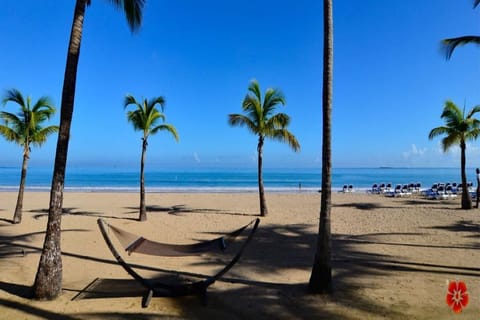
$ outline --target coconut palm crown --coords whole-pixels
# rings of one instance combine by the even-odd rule
[[[470,140],[475,140],[480,134],[480,121],[473,117],[477,112],[480,112],[480,105],[473,108],[465,116],[465,110],[462,110],[451,101],[446,101],[441,117],[445,121],[445,125],[432,129],[429,134],[429,139],[432,139],[438,136],[444,136],[441,142],[444,152],[448,151],[452,146],[459,145],[461,150],[461,168],[462,190],[462,209],[471,209],[472,205],[470,195],[467,188],[466,167],[466,142]]]
[[[261,216],[266,216],[268,212],[265,199],[262,173],[263,149],[264,139],[268,138],[286,143],[296,152],[300,150],[300,145],[296,138],[287,128],[290,122],[290,117],[284,113],[275,113],[276,109],[279,104],[284,105],[286,104],[285,98],[279,90],[268,88],[262,100],[262,96],[259,84],[257,80],[252,80],[248,88],[249,92],[243,100],[242,107],[244,114],[230,114],[228,121],[231,126],[245,126],[252,133],[258,136],[257,153],[258,151],[258,179],[260,202],[260,212]]]
[[[140,173],[140,209],[139,220],[144,222],[147,218],[146,211],[145,196],[144,167],[146,151],[149,137],[161,131],[166,131],[172,134],[177,142],[179,138],[176,128],[172,124],[158,123],[165,121],[165,116],[163,112],[165,101],[163,97],[156,97],[150,100],[145,99],[140,103],[131,95],[126,95],[124,102],[124,109],[132,105],[135,106],[135,110],[128,110],[127,115],[128,121],[132,123],[135,131],[139,131],[143,132],[142,141],[141,168]],[[161,111],[158,110],[157,105],[160,105]]]
[[[30,157],[31,145],[39,147],[43,145],[47,140],[48,136],[58,131],[58,126],[54,125],[43,127],[42,124],[53,116],[55,112],[55,108],[48,97],[42,97],[33,104],[29,95],[25,99],[19,90],[15,89],[9,89],[4,96],[1,102],[5,105],[9,102],[15,103],[20,107],[20,111],[16,114],[4,111],[0,112],[0,119],[4,121],[0,126],[0,134],[7,140],[22,146],[23,150],[23,158],[21,176],[15,212],[14,211],[13,223],[20,223],[22,218],[23,197],[27,173],[28,161]]]

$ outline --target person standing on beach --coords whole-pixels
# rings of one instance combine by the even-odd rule
[[[479,204],[480,190],[480,169],[478,168],[476,168],[476,177],[477,181],[476,198],[476,208],[479,208]]]

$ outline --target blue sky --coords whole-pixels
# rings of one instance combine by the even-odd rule
[[[140,136],[127,121],[122,104],[125,94],[132,94],[138,99],[165,96],[167,122],[176,126],[180,136],[180,143],[163,133],[150,137],[147,155],[147,166],[157,168],[183,167],[190,168],[217,167],[256,168],[256,138],[243,128],[228,127],[227,114],[241,112],[241,103],[251,79],[258,79],[263,91],[269,86],[281,89],[287,100],[287,106],[278,108],[292,117],[290,129],[302,145],[301,153],[295,153],[285,144],[267,140],[264,150],[266,167],[317,167],[321,166],[322,10],[322,2],[310,0],[289,1],[279,0],[240,1],[206,0],[147,1],[142,28],[138,33],[131,34],[122,13],[114,9],[108,1],[94,0],[86,13],[78,75],[68,163],[74,166],[93,165],[134,166],[139,163],[141,143]],[[413,0],[395,1],[373,0],[364,1],[334,0],[334,52],[333,167],[366,167],[389,166],[428,167],[459,166],[459,149],[445,154],[440,149],[440,139],[428,141],[429,130],[442,124],[440,116],[445,100],[450,99],[468,109],[480,103],[480,48],[468,45],[456,51],[450,61],[446,61],[440,50],[440,39],[469,34],[480,34],[480,8],[473,11],[471,0]],[[35,100],[44,95],[50,95],[59,111],[52,123],[58,122],[66,54],[75,0],[19,1],[3,1],[0,13],[0,91],[15,87]],[[0,165],[20,165],[22,149],[0,138]],[[52,137],[45,146],[32,152],[31,165],[47,165],[53,162],[57,137]],[[480,142],[468,144],[467,159],[469,166],[480,166]],[[14,111],[17,106],[10,104],[3,110]]]

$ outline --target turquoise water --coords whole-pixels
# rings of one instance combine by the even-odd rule
[[[148,192],[255,192],[257,188],[257,176],[256,169],[242,170],[222,169],[200,170],[146,170],[145,175],[146,188]],[[429,187],[434,183],[443,182],[460,182],[460,170],[456,168],[334,168],[332,178],[332,187],[336,190],[340,189],[345,185],[353,185],[356,190],[367,190],[375,183],[389,183],[396,184],[421,183],[423,189]],[[67,168],[67,175],[65,185],[65,191],[109,191],[132,192],[139,190],[139,176],[138,169],[130,168],[79,167]],[[317,192],[321,186],[321,168],[316,169],[264,169],[264,183],[267,191],[276,192],[283,192],[298,191],[300,184],[302,191]],[[50,168],[33,167],[28,169],[27,182],[27,190],[36,191],[47,191],[50,187],[52,172]],[[15,191],[18,187],[20,172],[20,168],[14,167],[0,167],[0,191]],[[474,169],[470,167],[467,171],[468,180],[476,183]]]

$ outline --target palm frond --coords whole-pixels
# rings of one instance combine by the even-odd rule
[[[128,94],[127,94],[124,99],[124,104],[123,102],[124,108],[124,109],[131,105],[135,105],[136,107],[141,109],[142,108],[141,104],[136,101],[136,100],[132,95]]]
[[[51,117],[56,111],[56,110],[50,98],[45,96],[41,96],[37,101],[31,109],[34,112],[40,112],[44,114],[45,114],[45,116]]]
[[[276,128],[283,128],[288,127],[288,126],[290,123],[290,118],[287,114],[283,113],[277,113],[268,120],[269,126]]]
[[[42,129],[35,132],[34,132],[30,138],[32,145],[37,146],[39,147],[45,143],[50,135],[55,133],[58,132],[59,127],[57,126],[47,126],[49,127],[42,128]]]
[[[472,118],[474,114],[477,114],[475,113],[480,112],[480,105],[479,105],[475,106],[475,107],[471,109],[466,118]]]
[[[463,45],[472,43],[475,44],[480,45],[480,36],[463,36],[459,37],[446,39],[442,41],[442,52],[443,50],[447,60],[449,60],[451,57],[455,49],[459,46],[463,46]]]
[[[438,136],[446,134],[448,135],[450,132],[450,128],[443,126],[439,126],[441,127],[437,127],[431,130],[428,137],[429,137],[430,141],[431,140]]]
[[[3,125],[0,125],[0,135],[2,135],[6,140],[10,142],[14,142],[21,145],[22,140],[18,133],[11,128],[7,126]]]
[[[283,96],[282,92],[276,89],[268,88],[265,94],[263,109],[263,112],[264,118],[268,118],[275,110],[278,104],[285,105],[286,103],[285,97]]]
[[[145,0],[109,0],[119,9],[123,9],[129,26],[132,32],[137,31],[141,25],[142,21],[142,13],[145,2]]]
[[[247,115],[252,121],[258,125],[262,123],[263,119],[261,101],[259,101],[256,97],[249,94],[245,97],[243,101],[242,106],[243,111],[247,113]]]
[[[26,106],[24,98],[20,91],[16,89],[11,89],[6,91],[2,100],[2,102],[4,105],[9,102],[12,102],[16,103],[22,107],[24,107]]]
[[[262,99],[260,87],[258,82],[256,79],[252,79],[248,88],[248,91],[251,92],[258,101],[262,101]]]
[[[17,125],[20,123],[22,123],[22,120],[16,115],[12,113],[3,111],[1,112],[0,113],[0,119],[4,120],[3,121],[12,125]]]
[[[238,114],[230,114],[228,120],[229,125],[232,126],[247,127],[247,129],[251,132],[258,135],[259,131],[257,125],[248,117],[244,115]]]
[[[476,127],[468,131],[465,135],[465,140],[476,140],[480,135],[480,128]]]
[[[136,111],[128,111],[127,114],[127,118],[129,122],[131,122],[135,130],[137,131],[142,130],[143,132],[144,128],[145,121],[143,121],[142,113],[138,112],[138,110],[134,110]]]
[[[474,0],[474,8],[475,8],[480,4],[480,0]]]
[[[451,101],[447,100],[444,107],[443,111],[440,118],[444,119],[448,127],[454,128],[459,126],[464,120],[464,114],[462,110],[455,104]]]
[[[448,151],[452,146],[457,145],[461,142],[461,138],[460,135],[451,134],[453,135],[448,135],[443,138],[442,141],[442,147],[444,152]]]
[[[160,96],[158,97],[156,97],[148,101],[147,107],[147,111],[148,110],[154,109],[157,104],[160,105],[160,109],[163,113],[165,105],[166,101],[165,101],[164,97]]]
[[[268,136],[273,139],[281,142],[285,142],[297,153],[300,149],[300,145],[296,138],[291,132],[286,129],[277,129],[279,130],[274,130],[272,135]]]
[[[150,131],[152,135],[155,134],[160,131],[165,131],[170,132],[176,141],[179,141],[179,136],[176,129],[173,125],[167,124],[162,124],[155,127]]]
[[[50,126],[46,127],[45,127],[38,131],[40,135],[49,136],[49,135],[57,133],[59,130],[59,126],[55,125]]]
[[[144,130],[149,131],[151,130],[151,128],[156,126],[159,121],[165,121],[165,115],[157,110],[158,109],[153,109],[149,111],[151,112],[142,115],[144,124]]]

